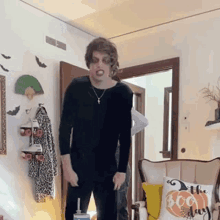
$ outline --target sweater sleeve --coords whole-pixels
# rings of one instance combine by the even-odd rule
[[[63,107],[61,117],[59,129],[59,146],[61,155],[70,154],[70,137],[71,131],[73,127],[74,121],[76,115],[76,111],[77,101],[75,97],[75,93],[74,93],[76,85],[75,84],[73,80],[72,82],[68,87],[65,94],[63,103]]]
[[[128,87],[128,89],[124,95],[123,93],[122,100],[123,105],[122,108],[121,121],[119,141],[120,143],[120,150],[119,161],[118,172],[122,172],[126,173],[129,156],[131,141],[131,135],[132,119],[131,112],[133,101],[133,94],[132,90]]]

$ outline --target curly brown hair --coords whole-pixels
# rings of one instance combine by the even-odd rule
[[[89,68],[92,61],[94,51],[98,51],[99,52],[108,54],[110,58],[110,67],[112,72],[110,73],[110,77],[112,77],[118,73],[119,64],[118,59],[118,55],[117,50],[115,44],[104,38],[100,37],[95,39],[87,46],[85,57],[86,64],[88,68]]]

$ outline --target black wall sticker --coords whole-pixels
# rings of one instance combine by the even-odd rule
[[[0,54],[6,59],[10,59],[12,57],[8,56],[7,56],[3,54]]]
[[[19,106],[14,109],[16,110],[12,110],[11,112],[11,110],[6,113],[12,116],[16,115],[19,111],[20,110],[20,106]]]
[[[42,64],[37,56],[35,56],[36,58],[36,60],[39,66],[43,68],[44,68],[48,67],[43,63]]]
[[[9,72],[9,70],[4,68],[3,65],[0,64],[0,66],[4,71]]]

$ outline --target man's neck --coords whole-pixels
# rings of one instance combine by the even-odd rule
[[[98,81],[94,80],[89,74],[90,81],[93,87],[100,89],[107,89],[112,87],[116,85],[117,82],[115,81],[111,78],[108,79],[108,78],[104,81]]]

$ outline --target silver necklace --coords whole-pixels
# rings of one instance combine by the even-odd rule
[[[100,97],[99,98],[95,91],[92,85],[92,88],[98,100],[97,99],[98,103],[99,104],[100,104],[100,100],[104,94],[106,90],[107,89],[105,89]]]

